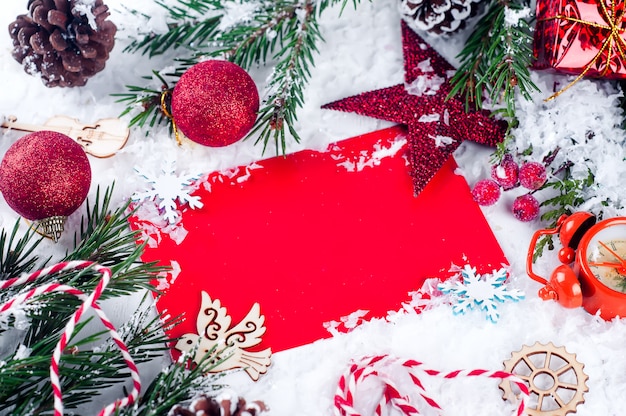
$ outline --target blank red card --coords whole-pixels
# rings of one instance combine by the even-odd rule
[[[173,317],[184,313],[187,320],[169,331],[172,337],[195,331],[202,291],[219,300],[236,322],[245,316],[255,302],[260,304],[267,330],[259,348],[270,347],[275,352],[310,343],[330,335],[324,326],[324,322],[335,321],[358,310],[368,310],[370,317],[380,317],[399,309],[402,302],[409,300],[408,292],[418,290],[427,277],[448,278],[451,264],[476,266],[479,272],[489,272],[507,262],[479,208],[473,201],[466,180],[454,172],[456,166],[453,159],[449,160],[419,196],[415,197],[404,150],[406,146],[405,131],[398,126],[336,143],[325,152],[306,150],[283,157],[275,157],[227,172],[215,172],[207,176],[208,187],[202,186],[193,194],[201,197],[203,208],[193,210],[182,206],[182,225],[189,232],[179,245],[156,228],[145,232],[157,235],[158,246],[145,250],[144,261],[158,260],[167,266],[174,260],[181,270],[166,286],[165,293],[157,302],[157,308]],[[146,221],[138,221],[133,225],[146,227]]]

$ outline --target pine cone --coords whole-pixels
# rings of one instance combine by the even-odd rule
[[[9,31],[13,41],[13,57],[24,66],[25,71],[32,75],[40,74],[45,85],[49,87],[59,86],[64,87],[84,86],[89,78],[104,69],[105,64],[114,45],[114,39],[117,29],[114,23],[106,19],[109,15],[108,7],[100,0],[91,1],[81,0],[28,0],[29,15],[18,15],[16,20],[9,25]]]
[[[474,16],[479,12],[481,4],[481,0],[400,0],[400,12],[409,25],[416,29],[438,35],[451,33],[464,28],[467,19]]]
[[[242,398],[237,398],[231,399],[230,395],[226,394],[216,398],[201,396],[196,399],[187,407],[178,405],[171,409],[167,416],[261,416],[267,409],[264,403],[259,401],[255,401],[249,404]]]

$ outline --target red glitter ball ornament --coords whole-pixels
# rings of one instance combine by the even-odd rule
[[[172,92],[171,103],[172,117],[177,126],[190,140],[206,146],[215,147],[227,146],[241,139],[248,133],[255,123],[259,106],[259,96],[255,83],[246,71],[234,63],[220,60],[209,60],[197,64],[188,69],[181,77]]]
[[[85,199],[91,185],[91,170],[89,162],[83,148],[69,137],[63,134],[51,131],[39,131],[27,135],[17,140],[7,151],[0,165],[0,189],[8,205],[20,215],[29,220],[40,222],[54,217],[62,224],[65,218],[78,209]]]

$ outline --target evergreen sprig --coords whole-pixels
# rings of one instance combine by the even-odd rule
[[[282,13],[283,21],[273,29],[280,34],[282,47],[273,57],[278,60],[268,86],[268,97],[264,104],[259,111],[259,116],[250,134],[260,133],[257,142],[262,142],[265,150],[269,141],[274,140],[276,154],[285,153],[286,149],[285,126],[289,131],[292,137],[299,143],[299,137],[293,125],[297,120],[296,110],[304,105],[303,91],[310,76],[310,67],[314,65],[313,54],[318,52],[316,45],[322,38],[315,14],[315,6],[313,0],[307,0],[301,8],[286,7]],[[252,53],[245,51],[246,47],[241,45],[231,51],[233,59],[237,63],[247,65],[260,59],[265,60],[268,49],[274,49],[274,41],[267,39],[267,29],[264,33],[251,43],[259,44]],[[265,16],[263,28],[270,28],[272,20]]]
[[[541,220],[547,224],[547,228],[551,228],[555,227],[558,219],[564,214],[572,214],[576,208],[585,202],[584,191],[594,184],[594,177],[591,171],[589,171],[587,177],[583,179],[575,179],[571,177],[570,169],[571,165],[567,162],[550,175],[555,179],[546,182],[541,189],[551,189],[556,192],[556,195],[541,202],[541,207],[549,207],[541,216]],[[546,248],[552,250],[554,247],[552,235],[546,235],[538,240],[533,257],[533,261],[540,257]]]
[[[169,20],[174,23],[169,24],[168,31],[162,34],[151,33],[141,39],[135,39],[123,50],[126,52],[140,52],[151,57],[163,54],[171,48],[188,47],[192,48],[192,45],[200,45],[215,37],[222,17],[223,9],[223,2],[219,0],[179,0],[180,6],[169,6],[160,1],[155,2],[168,11]]]
[[[170,341],[165,334],[162,319],[150,307],[152,295],[150,280],[164,268],[139,260],[144,248],[137,241],[137,233],[129,229],[128,220],[133,213],[126,204],[115,210],[110,209],[112,187],[101,194],[98,190],[94,205],[88,201],[87,212],[75,236],[73,247],[62,260],[91,260],[112,269],[111,282],[100,298],[121,301],[128,295],[144,291],[144,301],[135,314],[118,331],[136,363],[141,364],[164,356]],[[74,313],[80,302],[71,296],[60,294],[50,294],[37,298],[22,310],[24,317],[1,321],[5,328],[0,328],[0,415],[44,415],[53,413],[53,394],[49,379],[51,356],[64,330],[68,319]],[[110,339],[107,331],[95,330],[89,318],[78,323],[71,339],[61,358],[60,373],[65,408],[75,412],[89,405],[105,391],[117,397],[124,395],[130,381],[128,369],[117,347]],[[18,238],[17,224],[9,234],[3,230],[0,234],[0,268],[3,279],[43,267],[49,259],[42,261],[36,254],[36,248],[42,241],[39,235],[30,231]],[[172,364],[168,372],[158,376],[151,388],[162,393],[147,391],[153,406],[161,410],[173,404],[163,388],[171,388],[176,391],[175,398],[190,399],[197,388],[210,386],[215,378],[204,376],[204,372],[215,363],[208,361],[194,370],[185,370],[183,365]],[[53,276],[42,276],[39,280],[20,289],[24,290],[54,281],[70,285],[89,294],[97,284],[101,276],[90,269],[64,271]],[[18,292],[12,289],[0,291],[0,301],[5,302]],[[166,412],[148,413],[140,415],[158,415]],[[175,320],[164,325],[174,325]]]
[[[449,96],[460,94],[464,99],[467,109],[481,109],[486,96],[494,103],[504,103],[504,107],[498,111],[512,121],[515,117],[515,99],[517,92],[529,100],[531,92],[540,90],[532,81],[529,69],[532,57],[532,36],[528,22],[521,17],[515,22],[509,22],[507,16],[529,10],[527,0],[493,0],[489,5],[488,11],[478,22],[459,55],[461,64],[451,80],[452,88]]]
[[[125,103],[127,106],[119,116],[122,117],[128,114],[133,114],[129,124],[131,126],[136,125],[153,127],[160,124],[165,123],[168,119],[162,110],[161,97],[164,92],[172,89],[164,77],[158,71],[153,71],[153,76],[161,82],[161,87],[158,91],[152,88],[131,85],[127,85],[128,93],[116,93],[111,95],[118,97],[117,102]],[[150,75],[142,77],[147,81],[153,79]]]
[[[287,133],[298,143],[300,138],[294,126],[297,121],[297,111],[304,103],[304,90],[311,75],[310,70],[314,63],[314,56],[318,51],[317,45],[323,40],[317,19],[329,7],[341,4],[342,11],[349,0],[285,0],[255,3],[256,8],[249,21],[240,21],[230,25],[222,25],[226,10],[223,2],[211,0],[178,0],[178,5],[174,7],[160,4],[167,9],[170,22],[167,32],[162,34],[149,33],[139,40],[133,41],[126,50],[153,56],[163,54],[170,50],[183,49],[190,51],[190,57],[175,59],[176,69],[168,74],[153,72],[163,84],[160,90],[130,85],[127,93],[116,94],[127,106],[123,114],[139,112],[131,120],[131,125],[144,126],[147,122],[151,127],[169,119],[163,116],[161,96],[165,92],[171,91],[186,68],[205,59],[219,57],[233,62],[248,70],[257,65],[272,65],[273,69],[267,83],[267,90],[255,124],[246,138],[258,135],[255,143],[262,143],[264,151],[272,141],[277,154],[286,153]],[[359,0],[352,0],[353,7],[357,7]],[[168,103],[166,99],[164,103],[169,113]],[[166,82],[165,77],[171,77],[172,81]]]
[[[207,358],[202,360],[201,364],[190,369],[177,363],[171,365],[163,369],[148,386],[135,406],[120,409],[119,416],[151,416],[166,415],[174,406],[201,394],[208,394],[220,387],[216,382],[219,375],[212,377],[204,376],[216,363]],[[214,351],[209,351],[207,357],[212,355]]]

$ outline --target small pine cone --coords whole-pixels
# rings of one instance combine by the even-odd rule
[[[228,394],[224,394],[216,398],[204,396],[197,397],[188,407],[178,405],[171,409],[167,416],[259,416],[268,410],[266,406],[262,401],[255,401],[248,404],[244,398],[233,398]]]
[[[466,19],[477,15],[480,10],[481,0],[400,0],[400,11],[405,21],[414,29],[427,32],[438,35],[449,34],[461,29],[466,25]]]
[[[49,87],[72,87],[85,85],[89,78],[104,69],[105,64],[114,45],[114,39],[117,29],[114,23],[106,19],[109,15],[108,7],[100,0],[28,0],[29,15],[18,15],[16,20],[9,25],[9,32],[13,40],[13,57],[24,66],[24,70],[31,75],[40,74],[45,85]]]

